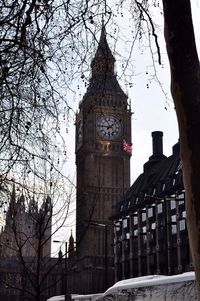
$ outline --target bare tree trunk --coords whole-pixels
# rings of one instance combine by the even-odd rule
[[[196,274],[198,297],[200,301],[200,69],[199,60],[196,47],[191,12],[190,0],[163,0],[165,28],[165,37],[167,48],[171,71],[171,89],[176,111],[179,126],[181,150],[181,158],[183,165],[183,176],[186,193],[186,202],[187,224],[188,228],[191,251]]]

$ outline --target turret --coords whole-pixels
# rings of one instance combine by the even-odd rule
[[[69,241],[68,254],[69,258],[72,258],[74,256],[75,250],[75,246],[74,239],[72,233],[72,229],[71,231],[71,235],[69,239]]]

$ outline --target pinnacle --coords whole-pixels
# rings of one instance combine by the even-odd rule
[[[97,59],[108,59],[114,62],[115,62],[115,59],[109,47],[106,36],[106,29],[104,23],[102,25],[101,34],[97,50],[95,56],[94,60]]]

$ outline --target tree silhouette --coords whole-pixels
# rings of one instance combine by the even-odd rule
[[[72,191],[62,191],[62,196],[59,194],[59,207],[56,203],[58,195],[55,194],[50,196],[39,193],[34,193],[33,197],[17,193],[14,185],[8,210],[6,216],[6,223],[0,234],[0,263],[1,267],[0,290],[0,295],[5,298],[9,298],[10,295],[21,300],[41,301],[56,293],[64,293],[64,289],[65,285],[63,275],[67,273],[67,254],[62,254],[58,258],[52,257],[51,244],[52,237],[61,230],[68,216],[70,202],[72,201]]]

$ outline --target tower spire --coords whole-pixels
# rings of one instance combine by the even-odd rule
[[[106,36],[106,30],[103,19],[102,21],[102,25],[100,38],[97,49],[95,55],[94,59],[93,59],[91,64],[92,70],[92,76],[104,74],[103,75],[109,76],[108,75],[112,76],[114,73],[114,67],[115,59],[109,47]]]
[[[6,214],[6,224],[9,224],[11,221],[13,216],[14,210],[16,206],[16,198],[15,183],[13,183],[13,187],[12,189],[10,201],[7,213]]]
[[[74,240],[72,232],[72,228],[71,231],[71,235],[69,239],[69,244],[68,253],[70,258],[72,258],[74,255],[75,250],[74,245]]]

